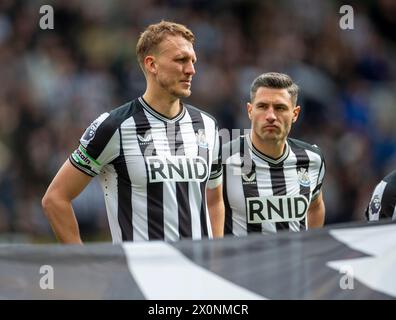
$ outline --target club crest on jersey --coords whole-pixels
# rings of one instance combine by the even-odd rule
[[[246,198],[247,217],[248,223],[261,223],[266,221],[271,222],[280,222],[299,221],[305,218],[309,205],[308,201],[304,196],[298,195],[300,196],[277,196],[255,197],[250,197]]]
[[[139,144],[148,144],[152,142],[152,133],[151,135],[150,131],[147,131],[145,135],[145,136],[137,134],[138,140],[139,140]]]
[[[198,129],[198,132],[196,134],[196,141],[198,146],[204,148],[208,148],[208,143],[206,139],[205,130],[203,129]]]
[[[374,195],[374,196],[370,202],[369,207],[369,213],[370,215],[374,215],[378,214],[381,209],[381,201],[379,197],[379,195]]]
[[[311,182],[307,171],[305,168],[300,168],[298,171],[298,182],[301,186],[305,187],[309,187]]]
[[[193,157],[179,156],[150,156],[146,158],[149,180],[150,183],[156,183],[168,181],[182,182],[193,181],[201,182],[207,180],[208,176],[208,165],[204,158],[197,156]]]

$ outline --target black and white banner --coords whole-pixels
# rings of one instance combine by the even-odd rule
[[[253,235],[237,238],[229,237],[219,240],[183,241],[173,243],[159,242],[126,243],[122,245],[102,244],[88,244],[84,246],[37,245],[0,245],[0,299],[129,299],[184,300],[324,299],[396,299],[396,223],[380,224],[355,224],[346,226],[298,233],[286,232],[270,235]]]

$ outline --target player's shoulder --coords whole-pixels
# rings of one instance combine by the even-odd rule
[[[98,137],[98,136],[106,138],[110,137],[116,132],[123,122],[133,115],[134,113],[138,112],[138,108],[136,107],[135,100],[132,100],[120,106],[115,108],[108,112],[103,113],[93,121],[90,125],[86,130],[80,140],[81,144],[85,147],[93,140],[95,136]]]
[[[114,130],[119,128],[123,122],[130,118],[134,115],[142,110],[141,106],[137,103],[137,99],[126,102],[127,103],[114,108],[110,111],[100,116],[107,115],[103,122],[102,120],[101,126],[102,131],[105,127],[110,130],[112,129]]]
[[[315,144],[311,144],[307,142],[300,140],[292,138],[288,138],[287,140],[289,144],[292,148],[299,148],[304,150],[308,150],[320,156],[321,159],[324,160],[324,157],[322,152],[320,148]]]
[[[185,107],[190,114],[199,114],[203,117],[205,117],[209,118],[210,121],[213,121],[217,128],[217,121],[215,117],[208,113],[194,106],[188,104],[184,104]]]
[[[137,103],[137,99],[135,99],[127,102],[113,109],[109,112],[109,117],[110,117],[115,121],[113,122],[121,123],[135,114],[142,110],[141,106]]]
[[[396,170],[394,170],[383,178],[383,181],[387,183],[388,186],[392,187],[392,189],[396,189]]]

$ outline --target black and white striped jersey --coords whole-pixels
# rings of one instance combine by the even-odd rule
[[[287,138],[284,154],[278,159],[273,159],[263,154],[253,146],[249,135],[245,135],[231,141],[223,146],[223,193],[226,211],[225,224],[225,233],[240,236],[246,235],[251,232],[274,233],[280,230],[300,231],[300,229],[307,229],[307,211],[311,201],[319,195],[325,173],[324,159],[319,148],[298,140]]]
[[[192,106],[184,105],[181,112],[174,119],[169,119],[156,112],[140,97],[108,113],[104,113],[94,121],[81,138],[79,147],[69,158],[72,164],[78,169],[91,176],[98,176],[103,190],[113,242],[149,240],[158,239],[168,241],[173,241],[184,238],[199,239],[212,236],[211,226],[206,203],[206,187],[213,188],[221,184],[222,178],[222,166],[218,160],[220,151],[218,129],[215,119]]]
[[[391,218],[392,220],[396,220],[396,170],[395,170],[382,179],[382,181],[378,183],[373,192],[371,197],[370,202],[366,209],[366,216],[367,220],[372,221],[377,221],[380,219]]]

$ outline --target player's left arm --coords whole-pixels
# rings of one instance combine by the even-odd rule
[[[325,215],[325,205],[323,200],[322,191],[318,194],[318,195],[311,203],[308,209],[308,227],[309,229],[322,227],[324,225]]]
[[[207,202],[209,213],[212,228],[213,238],[220,238],[224,236],[224,229],[225,209],[223,199],[222,184],[219,185],[212,189],[208,188],[206,192],[207,198]]]

